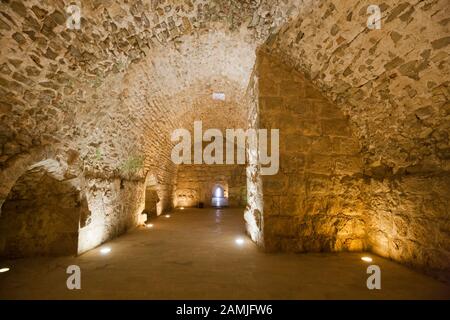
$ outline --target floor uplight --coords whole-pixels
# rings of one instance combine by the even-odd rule
[[[111,248],[109,247],[105,247],[101,249],[100,252],[102,255],[105,255],[111,252]]]
[[[371,257],[365,256],[360,258],[362,259],[360,260],[367,262],[372,262],[373,260]]]

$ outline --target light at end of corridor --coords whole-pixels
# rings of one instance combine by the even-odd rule
[[[4,268],[0,268],[0,273],[4,273],[9,271],[11,269],[6,267]]]
[[[242,246],[244,243],[244,239],[242,238],[236,238],[235,241],[236,244],[240,246]]]
[[[105,255],[111,252],[111,248],[109,247],[105,247],[101,249],[100,252],[102,255]]]
[[[372,258],[367,256],[363,256],[362,258],[361,256],[361,260],[367,262],[371,262],[374,260]]]

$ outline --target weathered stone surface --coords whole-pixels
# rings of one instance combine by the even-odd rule
[[[264,202],[263,216],[264,220],[264,247],[270,251],[284,250],[297,252],[314,251],[362,250],[367,248],[365,229],[364,203],[362,197],[362,190],[358,190],[362,183],[361,179],[353,176],[362,172],[363,165],[358,141],[352,134],[349,122],[338,108],[317,92],[301,74],[292,70],[276,57],[260,52],[256,67],[259,83],[263,83],[268,76],[272,81],[281,85],[275,96],[273,90],[266,91],[264,86],[258,86],[258,103],[265,105],[260,110],[259,116],[261,125],[280,129],[280,151],[281,167],[278,175],[262,177],[262,194]],[[285,79],[293,82],[298,91],[280,89],[287,83]],[[271,96],[270,101],[277,99],[277,103],[268,103],[267,95]],[[302,112],[305,106],[313,106],[306,112]],[[283,109],[286,99],[290,108]],[[282,119],[277,118],[281,108]],[[294,94],[298,98],[294,100],[290,97]]]
[[[280,173],[274,177],[260,177],[258,165],[250,164],[247,169],[247,208],[245,217],[251,238],[268,249],[302,251],[369,249],[402,262],[443,273],[449,269],[448,216],[448,172],[450,168],[450,132],[448,6],[446,0],[420,1],[415,4],[394,0],[382,4],[382,29],[368,30],[366,9],[370,2],[273,0],[251,1],[118,1],[86,1],[82,3],[81,30],[71,30],[66,27],[68,1],[30,1],[2,1],[0,10],[0,204],[9,197],[14,185],[32,165],[49,158],[68,165],[66,179],[80,178],[79,193],[85,196],[91,214],[80,219],[78,251],[87,250],[137,224],[139,214],[145,207],[145,177],[154,176],[157,184],[148,200],[159,214],[171,208],[182,181],[176,178],[185,169],[175,167],[170,158],[170,133],[177,128],[192,129],[193,120],[202,120],[205,128],[281,128]],[[211,101],[212,92],[225,92],[226,102]],[[258,55],[257,48],[271,53],[253,68]],[[242,195],[242,181],[238,180],[229,193]],[[189,191],[187,195],[195,199],[201,191]],[[224,177],[241,176],[227,172]]]
[[[78,181],[72,180],[60,181],[48,174],[46,170],[40,167],[31,169],[18,180],[3,204],[0,220],[0,255],[10,257],[19,257],[35,255],[77,255],[78,243],[78,224],[83,210],[87,207],[82,205],[82,199],[76,185]]]
[[[211,200],[216,186],[222,187],[224,191],[224,196],[228,201],[229,207],[245,207],[246,203],[245,170],[245,165],[179,165],[177,172],[177,181],[175,187],[175,192],[173,200],[175,207],[188,207],[197,206],[201,201],[206,207],[211,206]]]
[[[370,204],[367,219],[367,233],[370,247],[377,253],[419,268],[448,282],[448,269],[450,258],[448,243],[449,230],[447,221],[449,212],[448,205],[448,198],[450,182],[449,174],[425,174],[417,173],[412,175],[398,176],[382,180],[371,180],[366,189],[366,196]]]
[[[307,113],[296,112],[296,108],[301,110],[309,99],[319,100],[317,93],[311,99],[307,94],[289,102],[290,106],[280,119],[279,111],[290,94],[279,91],[275,96],[272,89],[266,94],[266,88],[259,86],[256,91],[259,95],[254,98],[263,108],[259,109],[258,117],[261,124],[280,129],[280,155],[281,161],[280,172],[274,176],[263,176],[261,190],[264,206],[261,234],[265,248],[270,251],[284,250],[298,252],[356,250],[372,250],[381,255],[409,264],[448,281],[449,255],[447,219],[448,215],[449,187],[448,174],[435,167],[431,172],[421,166],[415,170],[393,172],[393,168],[384,164],[379,160],[368,164],[364,159],[363,150],[354,133],[354,128],[338,108],[323,97],[321,102]],[[256,72],[260,81],[269,76],[274,83],[283,83],[273,75],[283,77],[287,72],[286,67],[277,57],[260,52]],[[416,111],[416,116],[425,120],[432,115],[431,108],[425,107]],[[295,78],[306,88],[311,84],[300,75],[291,70],[290,79]],[[307,122],[307,129],[317,123],[320,130],[293,130]]]
[[[434,148],[441,143],[448,143],[447,138],[435,137],[424,135],[417,127],[433,128],[441,133],[449,130],[444,123],[448,122],[439,112],[448,101],[448,75],[449,71],[448,56],[448,7],[445,1],[425,1],[414,5],[403,1],[389,1],[380,6],[383,17],[380,30],[371,30],[366,27],[367,18],[366,9],[372,2],[362,1],[356,5],[351,1],[340,1],[336,3],[326,0],[320,1],[307,1],[300,9],[300,16],[284,27],[269,45],[271,51],[283,58],[285,62],[302,72],[349,116],[355,133],[364,145],[371,151],[363,155],[372,159],[366,161],[371,162],[380,159],[391,167],[402,168],[422,162],[433,163],[445,170],[449,170],[449,162],[434,152],[428,152],[426,148],[416,150],[416,144],[426,144]],[[424,122],[414,117],[415,111],[427,106],[432,108],[428,121]],[[428,81],[432,81],[439,94],[428,88]]]

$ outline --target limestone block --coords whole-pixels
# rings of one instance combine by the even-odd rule
[[[321,174],[330,174],[334,171],[335,167],[335,159],[333,156],[325,155],[312,155],[307,158],[307,169],[309,172]]]
[[[322,126],[323,134],[325,135],[336,136],[340,136],[347,137],[351,136],[351,132],[350,130],[348,121],[341,119],[324,119],[326,120],[322,120]]]
[[[304,95],[304,90],[305,90],[302,82],[298,82],[294,80],[282,80],[280,84],[279,85],[279,95],[284,97],[295,96],[303,97]]]
[[[360,157],[350,156],[337,156],[335,159],[335,172],[336,174],[345,175],[351,175],[356,173],[360,173],[362,170],[362,162]]]

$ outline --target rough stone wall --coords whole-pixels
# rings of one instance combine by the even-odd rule
[[[78,253],[82,253],[97,246],[106,241],[122,234],[131,228],[137,226],[140,221],[139,216],[143,212],[145,204],[145,180],[132,181],[120,179],[114,179],[108,180],[96,178],[89,178],[85,180],[84,190],[91,214],[80,227],[79,232],[79,236]]]
[[[367,222],[368,245],[375,252],[398,261],[412,265],[448,279],[450,262],[448,241],[450,232],[448,223],[449,213],[448,173],[450,162],[448,157],[450,124],[449,117],[449,16],[448,3],[444,1],[418,1],[414,3],[398,1],[388,1],[379,4],[382,14],[380,31],[367,29],[367,8],[371,1],[324,1],[306,1],[295,21],[284,26],[280,32],[267,43],[271,52],[283,59],[285,63],[298,70],[334,102],[350,118],[354,131],[361,143],[366,183],[364,191],[368,211]]]
[[[323,97],[303,76],[282,63],[279,59],[261,51],[256,64],[259,90],[259,128],[280,129],[280,169],[277,175],[269,176],[262,176],[262,189],[264,205],[264,245],[267,251],[322,251],[361,250],[365,248],[365,214],[360,146],[353,134],[349,121],[336,106]]]
[[[157,216],[157,205],[160,200],[158,196],[157,191],[153,188],[151,188],[147,187],[145,191],[145,204],[144,213],[147,214],[147,220],[151,217]]]
[[[437,174],[432,172],[422,173],[408,173],[400,175],[371,178],[367,186],[366,193],[367,205],[369,209],[367,219],[367,226],[368,240],[370,249],[381,255],[417,268],[450,283],[450,227],[449,223],[450,193],[450,175],[443,173]]]
[[[78,230],[80,217],[89,215],[86,200],[82,198],[80,192],[75,186],[79,184],[78,179],[58,180],[41,167],[37,167],[30,170],[17,181],[4,204],[0,218],[0,255],[11,258],[38,255],[77,255],[78,243]]]
[[[365,164],[358,140],[353,135],[355,127],[336,105],[330,102],[301,75],[275,57],[262,51],[257,64],[259,123],[260,128],[280,128],[280,173],[275,176],[262,176],[263,214],[263,243],[267,250],[315,251],[332,250],[356,250],[367,249],[386,257],[410,265],[447,281],[450,263],[449,226],[449,175],[444,171],[429,170],[425,171],[420,167],[412,167],[393,173],[392,169],[379,162]]]
[[[61,160],[43,159],[53,152],[43,153],[39,152],[25,157],[20,157],[15,163],[14,171],[7,170],[2,172],[6,202],[1,205],[7,219],[4,225],[14,237],[25,237],[24,243],[28,246],[22,249],[10,242],[2,241],[2,247],[5,252],[16,251],[21,255],[40,254],[65,254],[82,253],[89,250],[137,225],[140,221],[140,214],[144,208],[144,194],[145,180],[108,179],[103,177],[87,177],[76,170],[77,165],[73,166]],[[66,246],[62,240],[71,224],[61,222],[65,216],[60,216],[71,210],[69,205],[73,199],[76,203],[77,215],[75,229],[70,231],[75,239],[73,243],[75,250]],[[39,238],[42,243],[36,241],[36,245],[43,248],[32,247],[29,243],[30,236]],[[10,223],[16,226],[22,221],[25,227],[20,231],[9,227]],[[61,246],[49,244],[56,237],[61,237]],[[34,206],[39,207],[39,214],[35,215],[30,209]],[[39,185],[39,176],[51,181]],[[20,190],[19,196],[27,200],[15,200],[17,193],[16,189]],[[41,229],[42,221],[48,222],[46,226]],[[72,193],[64,193],[69,187]],[[24,184],[23,180],[34,182]],[[28,219],[28,211],[33,219]],[[29,175],[36,178],[30,180]],[[35,175],[34,170],[40,170]],[[76,195],[75,200],[70,197]],[[54,222],[49,221],[50,216]],[[20,215],[22,208],[24,213]]]
[[[338,105],[348,115],[356,128],[355,132],[363,144],[365,161],[369,164],[379,162],[395,171],[414,166],[418,170],[442,169],[448,171],[450,167],[449,150],[450,111],[449,106],[449,49],[450,41],[448,0],[429,0],[412,2],[396,0],[391,0],[378,3],[382,13],[380,30],[367,29],[367,6],[377,3],[367,0],[357,1],[349,0],[335,1],[327,0],[305,1],[297,18],[284,26],[277,36],[270,41],[271,51],[281,56],[290,64],[299,70]]]
[[[214,186],[219,185],[224,188],[224,197],[228,198],[228,205],[232,207],[246,207],[246,178],[244,165],[178,165],[177,180],[174,198],[174,206],[178,207],[183,206],[188,207],[197,206],[199,202],[203,202],[205,206],[211,206],[211,199],[213,195],[213,190]]]

